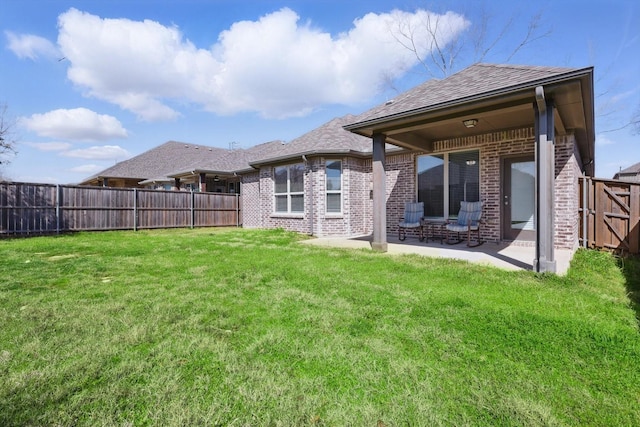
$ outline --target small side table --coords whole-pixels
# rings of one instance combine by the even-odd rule
[[[428,242],[430,238],[433,240],[440,240],[441,245],[446,237],[446,220],[431,219],[427,219],[423,218],[421,221],[421,225],[423,230],[423,234],[425,237],[425,241]]]

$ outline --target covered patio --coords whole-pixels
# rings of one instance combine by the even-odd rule
[[[421,241],[416,238],[408,238],[404,241],[399,241],[397,235],[388,234],[387,239],[387,253],[391,255],[412,254],[429,257],[456,259],[473,263],[489,265],[506,270],[533,270],[533,263],[536,249],[534,245],[529,245],[517,242],[486,243],[477,247],[469,248],[463,243],[455,245],[448,245],[437,240]],[[311,245],[336,248],[355,249],[365,249],[370,250],[373,239],[371,235],[347,238],[339,237],[314,238],[302,241],[301,243]],[[556,249],[555,253],[556,267],[556,274],[564,275],[568,270],[574,251],[567,249]]]
[[[593,68],[578,69],[482,64],[476,64],[443,80],[431,80],[363,114],[356,123],[345,126],[347,130],[372,139],[372,177],[373,229],[371,247],[379,251],[391,251],[392,240],[390,236],[397,215],[393,214],[403,202],[425,202],[425,217],[446,220],[457,217],[460,201],[482,202],[485,222],[482,240],[495,242],[496,251],[483,248],[463,254],[482,253],[497,260],[513,252],[513,259],[540,272],[562,272],[562,250],[577,247],[577,182],[580,175],[592,176],[594,160],[593,99]],[[385,148],[388,143],[410,150],[418,156],[431,156],[430,163],[439,162],[439,180],[433,178],[434,166],[424,180],[439,191],[436,197],[421,192],[420,161],[403,165],[419,178],[406,174],[400,186],[389,180],[392,172]],[[477,185],[471,200],[467,199],[467,179]],[[530,243],[528,251],[507,242],[514,241]],[[433,214],[427,207],[445,206]],[[455,175],[456,171],[466,168],[473,172]],[[516,252],[527,254],[520,262]],[[464,198],[460,190],[464,179]],[[468,157],[453,160],[461,154]]]

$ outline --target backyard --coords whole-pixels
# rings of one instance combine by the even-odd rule
[[[416,256],[393,256],[365,251],[330,249],[298,244],[302,236],[278,230],[201,229],[83,233],[58,236],[0,240],[0,426],[272,425],[277,426],[317,425],[368,426],[425,425],[640,426],[640,333],[639,328],[640,260],[616,258],[606,252],[578,251],[566,277],[509,271],[457,261]]]

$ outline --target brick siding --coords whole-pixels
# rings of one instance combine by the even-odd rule
[[[265,166],[257,173],[245,175],[243,181],[244,223],[246,227],[280,228],[320,236],[352,236],[370,234],[373,228],[371,191],[372,175],[372,160],[350,157],[313,157],[307,163],[305,177],[305,211],[303,215],[279,215],[273,213],[273,166]],[[502,163],[505,158],[524,155],[534,156],[535,136],[533,127],[513,130],[496,132],[470,137],[445,140],[434,142],[434,154],[465,150],[479,150],[480,196],[484,203],[483,218],[485,222],[481,232],[482,239],[489,242],[499,242],[502,238],[501,210],[502,206]],[[576,248],[578,237],[578,178],[581,174],[580,161],[574,135],[556,136],[555,147],[555,246],[559,248]],[[386,156],[387,229],[389,233],[397,233],[399,219],[403,216],[405,203],[417,201],[416,162],[418,156],[426,153],[412,152]],[[343,174],[343,215],[325,214],[325,161],[335,159],[342,160]]]

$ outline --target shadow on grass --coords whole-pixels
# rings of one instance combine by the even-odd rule
[[[628,297],[635,312],[639,327],[640,329],[640,256],[628,256],[620,259],[619,261],[621,269],[625,277],[625,285]]]

